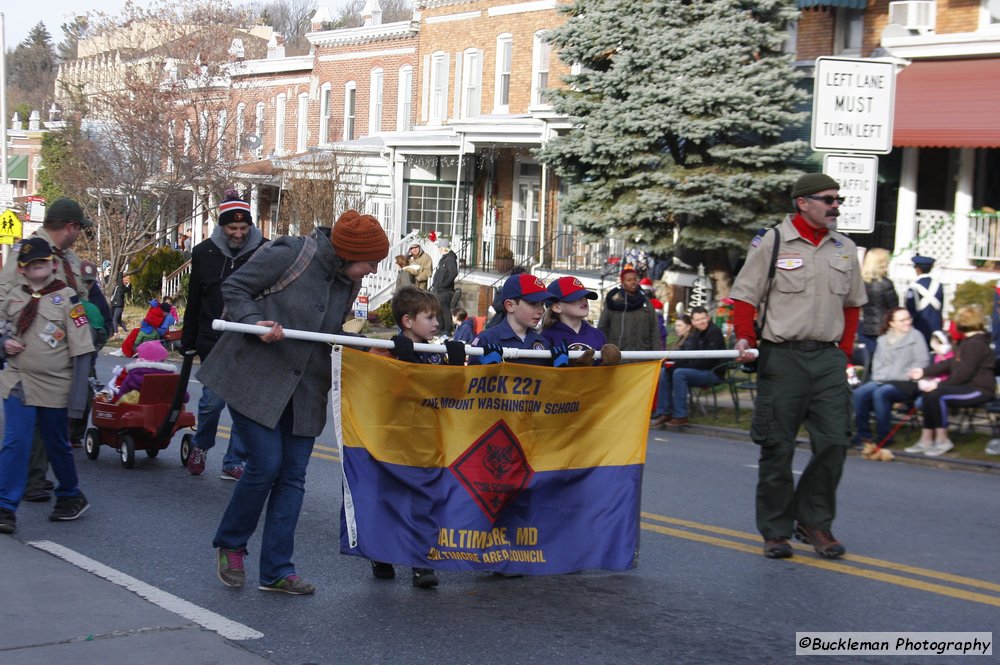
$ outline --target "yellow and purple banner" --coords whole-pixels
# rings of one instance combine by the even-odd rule
[[[554,368],[511,363],[469,367],[405,363],[345,348],[335,354],[334,418],[342,435],[345,500],[342,512],[341,552],[386,562],[445,570],[474,570],[529,574],[550,574],[597,568],[619,570],[633,567],[638,550],[640,495],[650,413],[660,366],[657,361],[612,367]]]

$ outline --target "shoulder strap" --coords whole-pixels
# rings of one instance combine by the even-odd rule
[[[776,269],[776,262],[778,257],[780,244],[780,225],[773,227],[774,235],[774,241],[770,263],[768,271],[765,294],[762,302],[761,313],[759,328],[756,332],[758,340],[761,338],[766,322],[767,311],[772,284]]]
[[[303,273],[315,254],[318,245],[312,236],[305,236],[303,244],[297,257],[289,267],[273,285],[266,289],[256,298],[259,299],[277,292],[281,291],[293,282]]]

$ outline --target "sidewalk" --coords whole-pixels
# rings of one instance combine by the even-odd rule
[[[73,663],[77,665],[115,665],[141,662],[145,665],[175,665],[179,663],[210,663],[222,665],[272,665],[269,661],[180,615],[162,608],[128,590],[47,552],[3,534],[0,538],[0,559],[3,563],[3,573],[0,578],[0,661],[5,665],[50,665],[54,663]]]

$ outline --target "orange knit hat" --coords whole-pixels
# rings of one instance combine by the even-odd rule
[[[380,261],[388,255],[389,249],[389,241],[379,222],[371,215],[361,214],[355,210],[348,210],[339,217],[332,230],[331,241],[336,254],[341,258],[348,261]]]

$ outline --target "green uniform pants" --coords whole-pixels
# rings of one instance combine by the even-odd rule
[[[850,439],[852,400],[846,377],[846,356],[835,346],[825,346],[813,351],[793,350],[764,342],[761,346],[758,368],[758,390],[751,427],[751,439],[760,446],[759,473],[756,494],[756,519],[758,529],[765,539],[791,537],[795,520],[819,530],[830,530],[836,513],[836,492]],[[796,487],[792,471],[797,432],[803,424],[811,437],[812,456]]]

